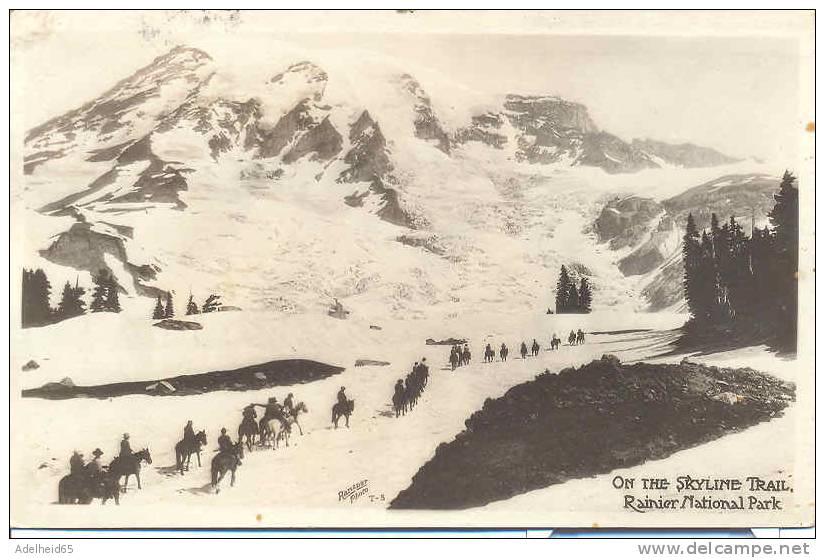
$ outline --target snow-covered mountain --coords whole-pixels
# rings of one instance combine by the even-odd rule
[[[90,102],[29,131],[25,137],[24,184],[13,185],[13,198],[21,208],[60,220],[60,232],[52,224],[36,243],[39,256],[62,268],[92,273],[104,265],[114,272],[125,292],[151,296],[164,290],[217,290],[244,302],[294,312],[332,296],[374,299],[398,312],[417,312],[424,306],[460,299],[462,290],[470,300],[516,301],[540,305],[551,295],[546,291],[558,264],[569,260],[562,248],[546,241],[556,228],[569,229],[594,202],[578,185],[574,193],[544,186],[560,182],[553,174],[570,167],[592,167],[616,174],[674,166],[713,166],[734,161],[708,148],[649,141],[629,143],[598,128],[583,105],[551,96],[507,95],[501,98],[463,100],[461,94],[433,97],[414,76],[396,64],[342,57],[326,63],[301,59],[267,73],[265,79],[242,81],[200,49],[176,47]],[[535,287],[526,285],[524,277],[534,278]]]

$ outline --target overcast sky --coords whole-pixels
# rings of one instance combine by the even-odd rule
[[[805,14],[679,14],[609,14],[541,13],[408,14],[351,12],[347,13],[165,13],[161,12],[15,14],[12,20],[12,104],[25,129],[86,102],[178,43],[206,48],[231,38],[236,45],[251,37],[286,41],[308,49],[329,48],[373,51],[431,69],[481,92],[551,93],[586,104],[597,125],[626,139],[649,137],[672,142],[688,141],[713,147],[732,155],[782,160],[791,156],[800,130],[814,115],[806,114],[801,102],[801,76],[808,76],[813,60],[800,57],[808,23]],[[284,52],[272,52],[273,74],[290,61]]]

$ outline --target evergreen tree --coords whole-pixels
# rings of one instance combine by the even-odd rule
[[[160,295],[158,295],[156,303],[152,315],[152,319],[159,320],[164,318],[165,312]]]
[[[93,282],[95,286],[92,293],[92,301],[90,307],[91,312],[100,312],[104,311],[113,312],[120,312],[121,308],[119,302],[119,285],[115,276],[107,269],[102,268],[97,275],[93,276]]]
[[[592,293],[589,283],[585,277],[581,278],[579,293],[579,311],[582,313],[591,313]]]
[[[76,284],[73,288],[67,280],[64,286],[59,304],[56,313],[56,319],[61,320],[67,319],[85,314],[85,302],[81,299],[85,293],[85,289]]]
[[[571,282],[568,293],[567,302],[567,312],[572,313],[580,313],[580,300],[578,291],[575,285]]]
[[[773,244],[775,257],[773,268],[773,281],[777,289],[775,293],[774,318],[777,324],[777,330],[781,339],[789,345],[796,346],[797,330],[798,289],[799,208],[798,203],[798,191],[795,185],[796,179],[787,169],[782,179],[779,193],[774,196],[776,204],[768,216],[774,230]]]
[[[93,279],[94,287],[92,293],[92,298],[90,306],[90,311],[94,313],[99,312],[106,311],[107,307],[106,302],[108,298],[109,283],[108,278],[108,270],[102,268],[97,275],[93,275],[92,281]]]
[[[167,291],[166,302],[166,306],[164,312],[164,318],[174,318],[174,313],[173,300],[171,291]]]
[[[50,302],[51,286],[45,273],[41,268],[34,270],[23,270],[21,316],[21,326],[26,327],[43,325],[53,322],[53,317]]]
[[[207,313],[216,311],[221,304],[220,300],[220,295],[212,294],[211,293],[204,303],[202,307],[202,312]]]
[[[119,292],[120,286],[114,274],[110,273],[108,275],[108,286],[106,302],[106,310],[112,312],[121,312],[121,307],[119,303]]]
[[[186,315],[198,314],[199,310],[197,305],[194,301],[193,295],[190,292],[190,296],[187,305]]]
[[[699,274],[701,265],[701,261],[702,251],[699,242],[699,234],[692,213],[688,215],[682,249],[684,266],[683,288],[685,297],[688,307],[693,319],[702,319],[701,298],[700,290],[701,286]]]
[[[572,284],[566,267],[562,264],[556,290],[556,313],[565,313],[569,311],[569,291]]]

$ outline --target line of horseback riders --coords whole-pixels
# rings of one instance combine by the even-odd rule
[[[522,341],[519,348],[522,359],[526,359],[528,355],[536,356],[540,353],[541,347],[537,340],[534,338],[529,349],[526,342]],[[585,343],[585,333],[580,329],[577,331],[571,331],[568,337],[568,344],[572,346]],[[489,342],[484,349],[484,362],[489,363],[494,362],[496,353]],[[557,350],[561,347],[562,340],[553,332],[550,342],[550,350]],[[502,362],[506,362],[509,352],[509,350],[505,343],[501,343],[499,350],[499,357]],[[453,360],[453,352],[451,352],[450,359],[452,365]]]
[[[467,343],[465,343],[463,348],[459,345],[452,346],[449,361],[452,370],[454,371],[457,367],[470,364],[471,358],[471,354]]]
[[[392,400],[396,418],[410,410],[414,407],[427,384],[429,375],[429,369],[426,363],[426,358],[422,358],[421,362],[415,362],[411,372],[407,375],[405,379],[398,379],[395,385]]]

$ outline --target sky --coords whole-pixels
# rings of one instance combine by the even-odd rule
[[[812,21],[804,12],[736,13],[495,12],[399,14],[388,12],[64,12],[14,13],[12,19],[12,110],[25,130],[90,100],[177,44],[196,46],[229,64],[247,62],[271,66],[272,75],[296,59],[285,43],[300,50],[329,49],[390,57],[413,68],[426,69],[429,81],[442,76],[479,93],[553,94],[585,104],[598,127],[628,140],[638,137],[705,145],[734,156],[780,160],[792,157],[800,131],[813,116],[812,83],[807,81],[813,68],[811,44]]]

